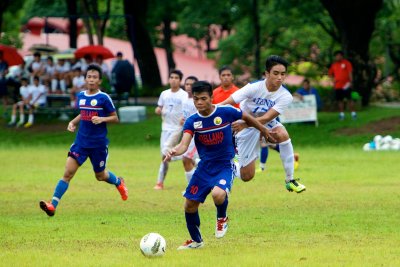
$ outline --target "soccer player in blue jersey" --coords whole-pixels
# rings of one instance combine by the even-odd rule
[[[102,77],[102,70],[98,65],[90,64],[87,69],[85,78],[86,84],[86,90],[79,93],[77,97],[77,105],[81,113],[68,123],[67,131],[74,132],[79,122],[79,128],[74,142],[70,148],[66,162],[64,175],[59,181],[57,185],[51,202],[40,201],[40,208],[49,216],[54,216],[58,203],[68,188],[69,184],[79,167],[89,158],[92,164],[96,179],[99,181],[104,181],[110,184],[115,185],[124,201],[128,199],[128,191],[123,178],[117,176],[111,172],[105,169],[108,155],[107,123],[115,122],[119,121],[114,105],[110,96],[99,89]]]
[[[231,123],[239,119],[243,119],[248,124],[259,130],[265,138],[274,141],[265,127],[255,119],[238,109],[231,106],[216,106],[212,104],[212,85],[204,81],[194,82],[192,89],[194,103],[198,112],[186,119],[183,129],[183,136],[180,143],[166,153],[165,161],[169,161],[174,156],[181,155],[187,150],[193,136],[201,160],[188,185],[184,194],[186,199],[184,208],[187,227],[192,239],[187,241],[177,250],[201,248],[204,244],[200,231],[200,219],[198,211],[199,204],[204,202],[210,191],[217,209],[217,217],[215,235],[218,238],[222,238],[226,233],[228,226],[227,208],[228,204],[228,197],[234,178],[234,164],[233,159],[235,154],[232,139]]]

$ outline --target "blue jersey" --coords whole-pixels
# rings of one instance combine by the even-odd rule
[[[78,95],[77,99],[78,107],[80,111],[80,120],[79,129],[74,143],[84,148],[93,148],[100,147],[108,145],[107,130],[106,123],[94,124],[91,120],[93,116],[106,117],[116,110],[112,101],[109,95],[105,93],[100,91],[93,95],[88,95],[85,91],[81,91]]]
[[[195,144],[202,163],[207,162],[214,163],[223,161],[224,162],[229,162],[234,157],[235,153],[233,145],[232,136],[231,123],[242,118],[242,110],[230,106],[215,106],[215,110],[210,115],[206,117],[196,113],[190,116],[185,122],[183,130],[188,133],[194,136]]]

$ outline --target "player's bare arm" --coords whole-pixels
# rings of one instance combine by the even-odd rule
[[[105,117],[93,116],[91,120],[92,120],[92,123],[97,124],[99,124],[103,122],[110,123],[114,123],[119,122],[119,120],[116,112],[111,112],[109,116]]]
[[[262,116],[257,118],[257,119],[260,123],[264,125],[274,119],[280,115],[275,109],[271,108]]]
[[[79,115],[77,115],[74,119],[69,122],[67,129],[68,131],[73,132],[76,130],[76,126],[79,122],[81,117],[80,113]]]
[[[219,105],[226,105],[228,104],[233,105],[237,104],[233,99],[231,96],[230,97],[223,101],[224,102],[219,103]]]
[[[242,113],[242,118],[246,123],[248,126],[253,127],[260,131],[261,134],[265,139],[266,140],[272,143],[276,143],[276,139],[273,137],[272,133],[269,132],[268,129],[255,118],[251,116],[244,112]]]
[[[191,141],[192,137],[192,135],[188,133],[185,132],[182,137],[181,142],[176,146],[168,151],[165,156],[164,162],[169,161],[170,161],[173,156],[178,156],[184,154],[187,150]]]

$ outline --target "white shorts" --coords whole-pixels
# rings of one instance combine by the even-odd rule
[[[192,138],[192,139],[187,150],[183,155],[183,157],[188,158],[194,160],[199,157],[198,156],[197,149],[194,142],[194,138]]]
[[[164,129],[161,133],[160,144],[161,154],[164,155],[168,152],[169,149],[171,149],[179,143],[182,134],[182,130],[180,128],[179,130],[169,131],[164,131]]]
[[[256,128],[250,127],[244,129],[235,135],[235,140],[238,153],[238,160],[240,167],[245,167],[258,158],[260,151],[260,132]],[[283,127],[283,125],[275,119],[264,125],[270,130],[280,126]]]

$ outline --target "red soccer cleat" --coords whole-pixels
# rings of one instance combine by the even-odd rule
[[[128,190],[126,186],[123,178],[121,177],[117,177],[119,178],[121,182],[120,185],[116,186],[116,187],[118,190],[121,196],[122,200],[126,201],[128,198]]]
[[[56,208],[55,210],[55,207],[53,205],[53,204],[46,202],[42,200],[39,204],[40,204],[40,208],[49,216],[54,216]]]

